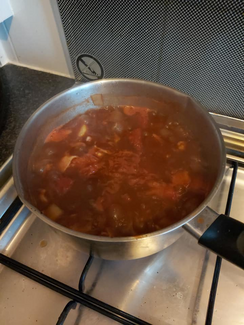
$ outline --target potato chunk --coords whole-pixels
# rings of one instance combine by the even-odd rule
[[[82,125],[82,126],[79,131],[78,136],[81,137],[85,135],[87,131],[87,126],[86,125]]]
[[[52,204],[44,211],[47,216],[54,221],[55,221],[63,214],[63,210],[60,208],[55,204]]]

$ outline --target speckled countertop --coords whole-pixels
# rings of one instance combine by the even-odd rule
[[[67,78],[39,71],[13,65],[4,65],[0,70],[0,167],[13,152],[14,146],[18,135],[22,127],[31,114],[42,104],[56,94],[70,87],[74,84],[74,80]]]

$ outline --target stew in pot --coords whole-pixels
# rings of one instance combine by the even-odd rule
[[[124,106],[113,107],[109,106],[90,110],[76,117],[64,125],[52,131],[47,137],[44,143],[35,150],[30,161],[29,184],[32,203],[45,215],[61,225],[80,232],[97,235],[115,237],[140,235],[164,228],[182,219],[199,205],[209,193],[211,186],[211,181],[208,176],[208,163],[201,145],[186,125],[171,111],[161,113],[155,110],[144,107]]]

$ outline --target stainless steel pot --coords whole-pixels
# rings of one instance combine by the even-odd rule
[[[24,126],[17,140],[14,152],[13,171],[16,188],[19,196],[25,205],[36,215],[55,229],[58,234],[64,236],[65,240],[69,240],[80,249],[105,259],[132,259],[144,257],[160,251],[176,241],[183,231],[182,225],[196,237],[200,238],[201,234],[197,228],[196,217],[201,213],[204,220],[213,218],[214,213],[206,206],[220,186],[225,169],[225,148],[221,134],[212,117],[197,103],[190,97],[175,90],[161,85],[145,81],[124,79],[108,79],[75,86],[59,94],[41,106],[29,119]],[[208,196],[202,204],[184,219],[165,229],[138,237],[109,238],[85,234],[68,229],[54,222],[42,214],[30,202],[30,198],[26,176],[30,156],[35,146],[41,144],[52,129],[63,124],[78,114],[84,112],[89,109],[107,105],[130,105],[152,107],[163,111],[165,103],[171,103],[172,109],[179,108],[182,116],[195,134],[204,148],[210,161],[209,173],[213,180],[213,186]]]

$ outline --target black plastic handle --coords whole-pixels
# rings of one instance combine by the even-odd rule
[[[227,260],[243,269],[244,269],[244,223],[238,221],[232,218],[228,217],[224,215],[220,215],[203,234],[200,238],[198,242],[201,245],[205,247]]]

